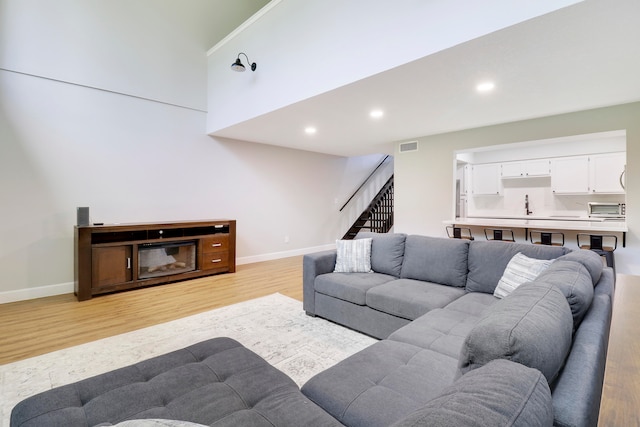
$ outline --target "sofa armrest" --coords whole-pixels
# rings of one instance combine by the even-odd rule
[[[304,255],[303,260],[303,309],[310,315],[315,315],[315,293],[314,284],[316,276],[334,271],[336,259],[336,250],[328,250]]]
[[[554,426],[596,426],[598,418],[604,375],[606,356],[612,312],[612,299],[614,276],[611,268],[605,268],[598,284],[592,304],[575,334],[572,349],[565,363],[565,367],[555,383],[551,385],[555,419]]]

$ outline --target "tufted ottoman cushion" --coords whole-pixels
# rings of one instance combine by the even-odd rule
[[[345,425],[352,427],[379,427],[388,426],[404,418],[438,396],[444,389],[452,384],[456,376],[457,358],[402,342],[390,340],[384,340],[376,343],[311,378],[302,388],[304,394]]]
[[[91,426],[116,424],[125,420],[150,418],[180,420],[207,425],[226,426],[250,425],[255,426],[340,426],[338,422],[302,395],[297,385],[286,375],[270,365],[265,360],[230,338],[215,338],[126,367],[41,393],[24,400],[14,407],[11,416],[11,427],[45,426]]]

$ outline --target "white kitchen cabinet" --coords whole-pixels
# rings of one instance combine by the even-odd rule
[[[617,152],[615,153],[610,153],[594,155],[590,155],[590,189],[592,193],[611,194],[625,194],[625,188],[624,184],[625,180],[626,152]]]
[[[512,178],[541,177],[550,175],[550,161],[547,159],[540,159],[536,160],[518,161],[501,163],[501,175],[503,179]]]
[[[554,194],[588,194],[590,191],[589,181],[590,177],[589,168],[589,156],[573,156],[571,157],[552,158],[550,161],[551,165],[551,189]]]
[[[501,174],[502,178],[519,178],[524,176],[524,162],[509,162],[505,163],[502,163],[501,168]]]
[[[483,195],[499,195],[501,192],[501,184],[500,180],[501,170],[501,163],[489,163],[487,164],[477,164],[472,166],[471,174],[472,186],[472,193],[474,196]]]

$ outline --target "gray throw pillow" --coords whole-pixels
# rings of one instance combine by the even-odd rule
[[[537,281],[523,284],[514,290],[511,294],[495,303],[467,336],[461,350],[459,361],[459,373],[463,374],[482,366],[495,359],[507,359],[541,371],[550,383],[554,380],[563,365],[572,344],[573,319],[567,300],[559,289],[552,284]]]
[[[538,371],[510,361],[497,359],[465,375],[420,409],[396,423],[391,427],[475,427],[498,426],[523,427],[547,427],[553,424],[553,410],[551,393],[545,377]]]

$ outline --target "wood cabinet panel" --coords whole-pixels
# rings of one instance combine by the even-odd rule
[[[102,247],[96,247],[92,248],[92,287],[101,287],[110,285],[114,285],[131,281],[133,277],[132,270],[132,245],[123,245],[125,246]]]

